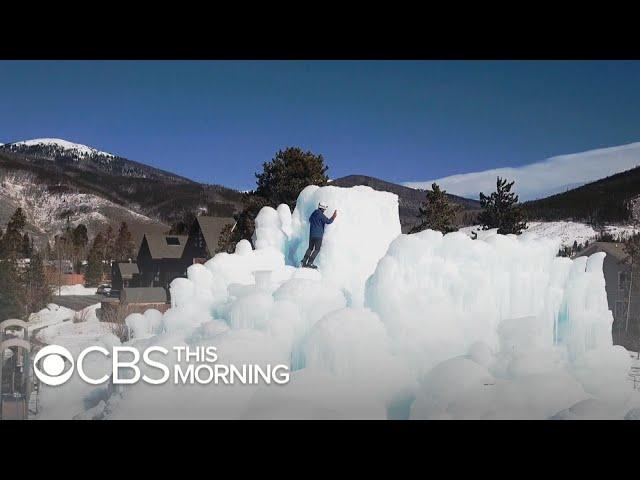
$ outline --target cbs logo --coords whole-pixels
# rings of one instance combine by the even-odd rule
[[[57,386],[62,384],[69,380],[73,373],[74,369],[74,359],[68,349],[58,345],[48,345],[39,350],[34,359],[34,372],[36,376],[42,383],[52,386]],[[65,360],[70,362],[71,366],[68,371],[63,373],[65,366]],[[42,370],[37,366],[42,358],[41,366]]]

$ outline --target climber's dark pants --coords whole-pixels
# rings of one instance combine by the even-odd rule
[[[306,252],[302,261],[303,266],[308,264],[312,265],[321,248],[322,242],[322,237],[316,238],[311,237],[309,240],[309,246]]]

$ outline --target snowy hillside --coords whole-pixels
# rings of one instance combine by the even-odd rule
[[[404,185],[415,188],[429,188],[434,181],[449,193],[469,198],[478,198],[479,192],[487,193],[494,190],[497,176],[516,181],[516,189],[522,201],[537,199],[554,194],[621,172],[640,166],[640,142],[631,144],[557,156],[538,162],[518,167],[505,167],[448,176],[434,180],[406,182]]]
[[[85,145],[58,138],[39,138],[0,145],[0,151],[8,152],[19,155],[20,158],[28,161],[38,163],[44,160],[58,166],[67,168],[71,166],[86,171],[105,173],[109,175],[148,179],[160,179],[189,184],[189,180],[178,175],[137,162]]]
[[[559,239],[562,246],[571,247],[575,242],[584,245],[586,241],[592,242],[599,233],[589,225],[583,223],[566,221],[557,221],[555,222],[529,222],[527,232],[535,233],[539,237],[551,239]],[[610,234],[615,238],[620,237],[625,238],[635,232],[640,231],[640,227],[635,227],[630,225],[624,226],[610,225],[605,227],[605,231]],[[482,227],[479,224],[474,226],[464,227],[458,230],[470,236],[472,232],[480,231]]]
[[[150,224],[158,222],[115,203],[93,194],[79,193],[65,189],[58,191],[51,187],[37,183],[28,175],[6,174],[0,177],[0,202],[12,206],[1,212],[3,217],[10,215],[15,208],[20,207],[24,210],[29,224],[39,233],[49,236],[59,233],[66,225],[68,217],[72,226],[84,223],[92,233],[101,229],[108,224],[116,226],[121,221],[125,221],[129,224],[149,223]],[[0,218],[0,224],[4,224],[8,218]]]

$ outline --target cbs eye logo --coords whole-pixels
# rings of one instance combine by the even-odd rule
[[[74,369],[74,360],[70,352],[64,347],[57,345],[48,345],[39,350],[34,359],[34,372],[39,380],[44,383],[51,386],[57,386],[66,382],[72,376]],[[69,360],[71,367],[68,371],[63,373],[65,366],[65,360]],[[42,370],[37,366],[42,358],[41,366]]]

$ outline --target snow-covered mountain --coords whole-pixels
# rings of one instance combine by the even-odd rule
[[[129,224],[132,231],[165,229],[187,212],[204,208],[233,213],[240,204],[240,193],[221,186],[201,184],[183,177],[85,145],[61,139],[40,138],[0,145],[0,229],[19,205],[24,209],[28,219],[30,231],[37,236],[51,236],[61,231],[68,219],[73,226],[84,222],[91,236],[109,224],[116,225],[123,220]]]
[[[52,138],[40,138],[4,144],[0,144],[0,151],[7,151],[20,156],[29,161],[36,163],[46,161],[59,166],[66,166],[71,165],[84,171],[100,172],[112,175],[140,178],[160,179],[183,183],[192,183],[191,181],[178,175],[137,162],[81,144],[62,139]]]
[[[537,199],[562,192],[605,177],[637,167],[640,163],[640,142],[624,145],[553,157],[542,161],[519,167],[505,167],[476,172],[457,174],[433,180],[405,182],[404,185],[415,188],[429,188],[434,181],[449,193],[476,199],[480,192],[488,193],[495,190],[497,176],[516,181],[516,190],[522,201]]]
[[[8,148],[14,151],[28,150],[34,147],[43,149],[48,148],[80,158],[92,155],[101,155],[109,157],[114,157],[114,155],[106,152],[103,152],[88,146],[71,142],[66,140],[53,138],[38,138],[40,139],[35,139],[17,142],[10,144]]]

